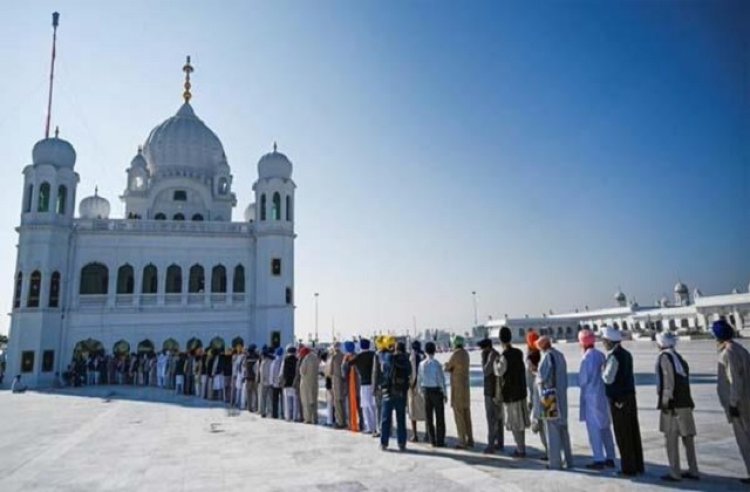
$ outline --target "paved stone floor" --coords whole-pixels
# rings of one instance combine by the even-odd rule
[[[578,390],[570,387],[570,430],[578,468],[572,471],[547,471],[538,459],[538,439],[528,431],[526,440],[533,448],[530,459],[519,461],[503,456],[486,456],[480,453],[485,435],[481,387],[472,390],[474,431],[478,445],[476,452],[461,452],[447,449],[435,450],[421,444],[410,445],[408,453],[381,452],[372,437],[315,426],[263,419],[245,412],[238,415],[217,404],[171,394],[155,388],[99,387],[13,395],[6,391],[0,393],[0,491],[33,490],[202,490],[263,490],[316,489],[328,492],[374,490],[598,490],[747,490],[736,479],[746,475],[733,437],[715,395],[715,350],[713,342],[684,342],[679,348],[691,366],[698,429],[697,448],[703,481],[662,484],[657,478],[666,471],[666,457],[658,427],[653,370],[655,349],[649,341],[628,344],[635,354],[641,427],[648,473],[635,481],[613,478],[610,473],[590,473],[581,467],[590,460],[585,429],[577,420]],[[571,384],[575,383],[579,357],[577,346],[560,344],[568,359]],[[456,435],[450,411],[448,417],[448,436]],[[512,437],[507,433],[506,442],[512,451]]]

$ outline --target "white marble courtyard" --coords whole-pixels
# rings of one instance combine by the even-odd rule
[[[647,341],[627,344],[635,352],[641,427],[648,473],[637,481],[612,478],[610,473],[587,472],[582,466],[590,461],[584,426],[575,420],[569,422],[578,469],[561,472],[544,470],[544,463],[537,460],[538,438],[527,432],[531,458],[521,461],[502,456],[481,455],[485,434],[481,387],[472,388],[474,434],[478,445],[474,453],[446,449],[434,450],[423,444],[410,445],[408,453],[381,452],[372,437],[324,428],[263,419],[256,415],[229,413],[223,406],[153,388],[107,387],[68,389],[55,392],[30,392],[19,396],[0,391],[0,491],[31,490],[273,490],[308,489],[329,491],[390,490],[659,490],[747,490],[736,479],[746,476],[735,441],[717,400],[715,390],[715,351],[713,342],[684,342],[678,347],[690,364],[698,430],[697,447],[703,481],[664,485],[657,478],[666,471],[666,457],[658,427],[653,375],[654,347]],[[577,346],[560,345],[568,359],[572,385],[578,364]],[[577,417],[578,391],[570,388],[570,415]],[[456,433],[448,412],[448,436]],[[506,433],[506,450],[512,450],[512,437]]]

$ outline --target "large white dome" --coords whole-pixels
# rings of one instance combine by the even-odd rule
[[[143,150],[151,174],[177,172],[197,172],[204,175],[211,176],[215,174],[217,167],[226,162],[222,143],[213,131],[206,126],[195,114],[189,103],[184,103],[177,113],[153,129],[149,135],[144,145]]]

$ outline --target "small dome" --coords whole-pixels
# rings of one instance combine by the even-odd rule
[[[57,137],[42,139],[34,145],[32,152],[33,164],[50,164],[60,168],[73,168],[76,160],[76,153],[72,145],[68,142]]]
[[[660,299],[659,304],[662,307],[669,307],[670,303],[669,299],[665,296],[664,296]]]
[[[98,196],[98,191],[95,191],[95,195],[84,198],[79,205],[79,214],[82,219],[108,219],[110,211],[110,204],[105,198]]]
[[[185,103],[174,116],[170,117],[152,130],[144,145],[143,150],[150,172],[155,175],[158,170],[166,170],[171,169],[197,171],[205,175],[213,176],[217,167],[227,162],[222,144],[217,135],[197,117],[189,103]]]
[[[255,220],[256,213],[255,210],[255,203],[250,203],[246,208],[244,212],[244,218],[246,222],[256,221]]]
[[[684,283],[680,282],[678,282],[675,286],[673,291],[677,294],[682,294],[687,295],[689,292],[688,288]]]
[[[626,295],[620,290],[618,290],[614,295],[614,299],[619,302],[626,302]]]
[[[285,154],[277,151],[277,147],[275,143],[273,151],[262,156],[258,163],[258,170],[259,178],[275,178],[290,179],[292,174],[292,164]]]
[[[131,168],[139,168],[146,169],[148,165],[146,160],[142,152],[142,147],[139,146],[137,155],[132,159],[131,164]]]

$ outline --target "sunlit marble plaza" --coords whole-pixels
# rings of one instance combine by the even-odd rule
[[[174,394],[166,390],[146,387],[102,386],[12,394],[7,391],[0,392],[0,421],[4,423],[0,443],[0,490],[288,490],[294,488],[340,491],[345,490],[664,490],[671,488],[689,490],[746,490],[738,480],[745,474],[734,437],[716,397],[716,349],[713,341],[683,341],[678,348],[690,365],[698,437],[696,443],[702,481],[666,484],[658,479],[667,469],[662,434],[658,432],[654,371],[655,345],[647,341],[626,343],[634,355],[640,420],[646,463],[646,475],[633,480],[614,478],[611,472],[591,472],[582,467],[591,460],[584,426],[577,421],[578,407],[577,371],[580,354],[576,344],[557,344],[568,359],[570,431],[577,467],[570,471],[548,471],[540,460],[539,439],[527,431],[530,458],[518,461],[500,454],[488,456],[481,453],[486,432],[477,352],[472,352],[472,417],[477,447],[471,452],[432,448],[424,444],[409,444],[407,453],[381,452],[372,437],[347,431],[261,418],[256,414],[229,412],[222,404]],[[449,446],[457,434],[449,411],[446,416]],[[512,437],[506,432],[506,452],[513,449]],[[319,409],[324,413],[322,392]]]

